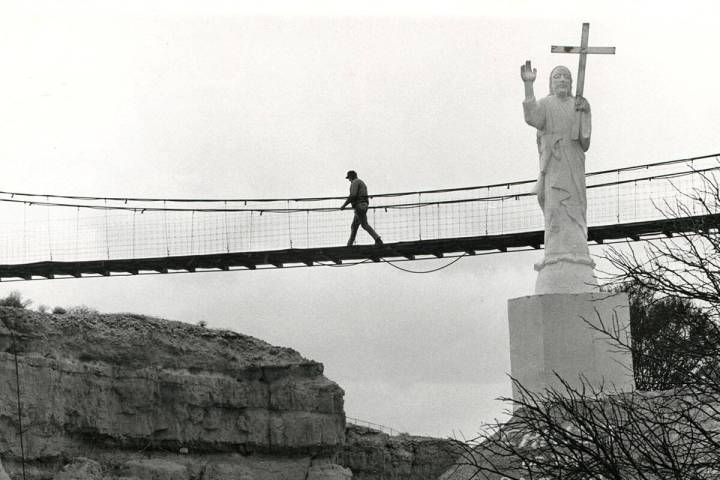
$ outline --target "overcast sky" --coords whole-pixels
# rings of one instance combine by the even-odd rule
[[[585,92],[593,110],[593,137],[587,169],[597,170],[720,152],[718,17],[711,2],[674,2],[671,8],[656,2],[492,2],[493,7],[473,2],[262,2],[262,6],[208,0],[193,2],[1,2],[0,155],[4,166],[0,190],[104,196],[187,197],[279,197],[346,195],[345,170],[356,169],[374,194],[533,179],[538,167],[534,131],[522,121],[520,65],[529,58],[538,69],[537,96],[546,94],[548,72],[558,63],[577,69],[577,56],[550,54],[550,45],[578,45],[582,21],[591,22],[590,45],[617,47],[616,56],[589,56]],[[17,289],[38,304],[67,306],[85,304],[106,312],[134,312],[231,329],[291,348],[325,365],[325,374],[344,388],[347,414],[415,434],[472,436],[483,422],[499,416],[504,406],[493,399],[510,393],[506,299],[532,294],[536,275],[532,267],[541,251],[466,258],[434,274],[409,274],[385,265],[26,282],[0,285],[0,296]],[[419,271],[441,266],[442,260],[402,264]]]

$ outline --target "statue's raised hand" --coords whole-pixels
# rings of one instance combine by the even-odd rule
[[[521,79],[525,82],[533,83],[535,81],[537,74],[537,69],[532,68],[530,59],[525,64],[521,66]]]

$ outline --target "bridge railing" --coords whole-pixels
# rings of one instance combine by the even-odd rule
[[[302,199],[140,199],[76,197],[0,192],[0,214],[4,220],[0,238],[0,264],[29,263],[48,260],[65,261],[142,258],[318,247],[341,246],[347,242],[352,212],[338,210],[343,197]],[[372,197],[368,219],[386,243],[516,233],[543,229],[542,215],[533,192],[534,180],[504,184],[440,190],[378,195]],[[703,208],[689,198],[701,190],[705,177],[716,174],[720,166],[716,155],[588,174],[588,225],[607,225],[663,218],[657,207],[683,202],[694,212]],[[358,236],[358,243],[370,243],[370,238],[361,231]]]

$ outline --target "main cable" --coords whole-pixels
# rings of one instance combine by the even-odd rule
[[[140,212],[195,212],[215,213],[222,212],[240,212],[277,213],[285,214],[303,212],[330,212],[342,210],[338,207],[295,208],[288,207],[284,208],[211,208],[187,207],[183,208],[171,207],[159,207],[115,205],[97,205],[16,199],[13,197],[24,195],[0,191],[0,195],[10,195],[12,198],[0,198],[0,202],[13,203],[20,203],[28,205],[81,208],[100,210],[114,210]],[[536,196],[535,192],[529,191],[525,192],[481,197],[466,198],[447,200],[421,201],[408,203],[379,205],[368,206],[370,210],[381,209],[396,209],[419,208],[438,205],[458,204],[476,202],[500,202],[510,199],[519,199],[523,197]],[[691,175],[702,174],[720,170],[720,165],[703,169],[694,169],[689,171],[677,172],[631,179],[588,185],[587,190],[604,187],[664,179],[671,179]],[[449,191],[471,190],[479,188],[491,188],[489,187],[473,187],[444,190]],[[368,196],[372,198],[406,194],[379,194]],[[218,200],[213,202],[240,202],[243,200]],[[152,201],[172,202],[178,200],[147,200]],[[50,195],[45,198],[62,198]],[[277,202],[280,200],[262,200],[270,202]],[[293,201],[299,201],[304,199],[293,199]],[[187,203],[191,203],[195,200],[188,200]],[[197,201],[208,202],[208,200],[198,200]],[[28,196],[40,196],[32,194]],[[416,192],[420,194],[426,192]],[[288,204],[290,200],[285,200]]]
[[[0,194],[15,197],[39,197],[65,199],[74,200],[105,201],[136,202],[161,202],[184,203],[213,203],[228,202],[233,203],[246,202],[269,202],[337,200],[346,198],[345,196],[339,197],[311,197],[289,198],[262,198],[212,199],[171,198],[135,197],[110,197],[65,195],[41,193],[28,193],[5,191],[0,190]],[[422,194],[444,193],[462,191],[516,186],[535,183],[535,179],[486,185],[417,191],[399,192],[371,195],[372,198],[407,196]],[[619,168],[586,173],[586,177],[590,177],[609,173],[631,171],[682,163],[690,163],[695,161],[714,158],[720,161],[720,153],[711,154],[681,159],[677,159]]]

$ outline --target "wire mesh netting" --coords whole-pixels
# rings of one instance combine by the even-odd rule
[[[347,241],[353,210],[338,210],[343,198],[270,199],[147,199],[76,197],[0,192],[0,206],[4,220],[0,240],[0,264],[18,264],[48,261],[110,260],[342,246]],[[506,184],[428,191],[373,195],[367,219],[386,243],[509,234],[543,229],[542,215],[533,192],[534,180]],[[638,222],[664,218],[665,211],[681,202],[690,212],[707,213],[698,200],[703,194],[703,188],[720,167],[717,156],[709,156],[587,174],[589,226]],[[370,237],[360,231],[357,243],[372,243]]]

